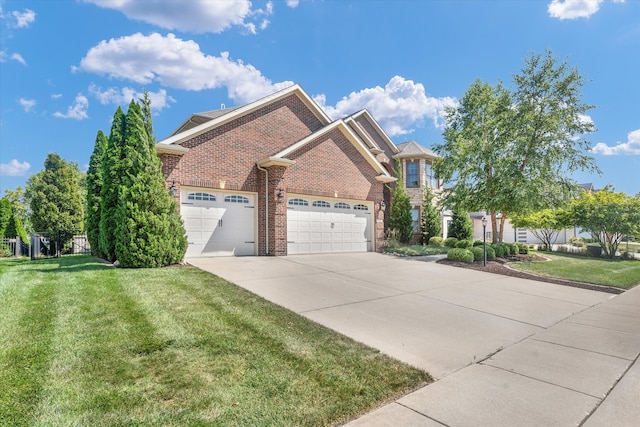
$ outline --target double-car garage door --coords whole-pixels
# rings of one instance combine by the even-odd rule
[[[372,250],[371,238],[372,226],[372,203],[353,200],[320,199],[312,196],[296,195],[290,195],[287,208],[287,239],[288,254],[322,253],[361,252]]]
[[[182,190],[181,199],[181,211],[188,239],[187,257],[257,255],[257,223],[256,194],[213,190]],[[372,251],[372,203],[365,201],[334,199],[326,199],[302,195],[289,195],[287,203],[287,254],[357,252]]]

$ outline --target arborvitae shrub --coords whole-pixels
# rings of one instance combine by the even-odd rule
[[[450,237],[444,240],[444,246],[454,248],[458,241],[458,239],[454,237]]]
[[[435,236],[430,238],[428,244],[431,246],[443,246],[444,244],[444,240],[443,238],[438,236]]]
[[[448,251],[447,258],[451,260],[456,261],[468,263],[472,263],[474,259],[474,254],[470,250],[462,248],[454,248]]]
[[[469,248],[473,247],[473,242],[470,240],[464,239],[458,241],[455,246],[457,248]]]

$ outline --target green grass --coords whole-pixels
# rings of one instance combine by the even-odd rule
[[[408,256],[419,256],[430,255],[447,254],[448,250],[452,248],[441,246],[433,246],[411,245],[412,246],[385,247],[383,252],[391,253]]]
[[[431,381],[427,373],[401,363],[279,307],[217,277],[191,267],[133,270],[110,268],[88,256],[73,256],[50,260],[0,260],[0,425],[14,426],[223,425],[327,425],[342,422]]]
[[[628,289],[640,284],[640,261],[624,261],[592,258],[560,253],[550,253],[546,252],[541,255],[552,259],[547,262],[519,262],[511,263],[510,266],[516,269],[544,276],[572,280],[582,282]]]

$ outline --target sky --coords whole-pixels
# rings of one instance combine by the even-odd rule
[[[47,153],[56,153],[86,170],[98,129],[108,134],[113,113],[147,90],[152,102],[155,136],[160,142],[193,113],[246,104],[297,82],[335,120],[366,107],[396,144],[412,139],[428,148],[442,141],[444,108],[457,102],[476,79],[513,89],[512,76],[520,71],[530,53],[543,53],[549,48],[557,59],[577,68],[586,79],[582,101],[595,106],[588,114],[598,131],[585,136],[602,175],[580,172],[572,176],[579,183],[593,183],[597,189],[609,184],[630,195],[640,193],[640,0],[471,0],[467,1],[421,0],[293,0],[253,1],[191,0],[180,1],[144,0],[0,0],[0,197],[8,189],[24,186],[29,176],[41,170]]]

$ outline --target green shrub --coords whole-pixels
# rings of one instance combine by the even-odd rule
[[[484,257],[484,252],[483,248],[478,246],[475,246],[470,249],[473,254],[473,256],[474,262],[483,261]]]
[[[511,254],[511,249],[509,245],[504,243],[499,244],[501,245],[504,251],[504,257],[509,257]]]
[[[472,263],[474,259],[474,254],[470,250],[462,248],[454,248],[450,250],[447,255],[447,258],[451,260],[456,261],[468,263]]]
[[[519,246],[515,243],[511,243],[509,244],[508,244],[510,251],[511,255],[517,255],[520,253],[519,250]]]
[[[500,244],[495,244],[491,245],[491,248],[494,249],[496,258],[497,257],[503,257],[505,256],[505,252],[504,247]]]
[[[444,246],[444,240],[442,237],[436,236],[434,236],[429,239],[428,244],[431,246]]]
[[[469,248],[473,247],[473,242],[470,240],[464,239],[458,241],[455,246],[457,248]]]
[[[480,239],[473,241],[473,245],[474,247],[477,246],[483,246],[484,243],[483,240],[478,240]]]
[[[517,243],[517,245],[519,249],[519,253],[522,254],[528,254],[529,252],[529,247],[527,244],[523,243]]]
[[[450,237],[444,240],[444,246],[454,248],[458,241],[458,239],[454,237]]]
[[[495,260],[496,256],[496,253],[493,247],[489,246],[486,247],[487,255],[487,260]]]

